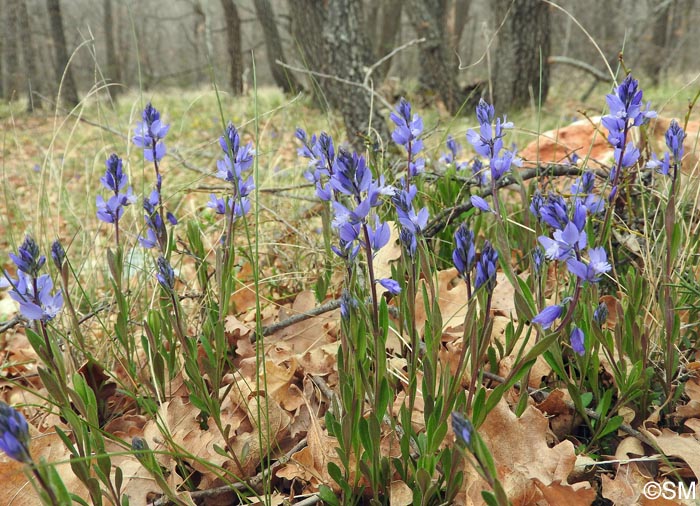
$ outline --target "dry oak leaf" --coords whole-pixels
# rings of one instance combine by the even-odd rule
[[[413,492],[404,481],[399,480],[391,482],[390,487],[390,504],[393,506],[408,506],[413,504]]]
[[[89,497],[87,490],[77,477],[72,471],[69,462],[70,452],[55,431],[43,433],[39,432],[30,424],[30,452],[35,462],[43,459],[48,463],[56,463],[55,468],[69,492],[77,495],[85,499]],[[4,453],[0,453],[0,493],[0,504],[15,506],[35,506],[41,502],[33,487],[24,473],[24,465],[11,459]]]
[[[635,462],[627,464],[621,464],[618,468],[614,479],[605,474],[601,475],[602,496],[611,501],[617,506],[668,506],[681,504],[681,502],[668,500],[663,497],[659,497],[655,499],[649,499],[643,493],[645,484],[650,480],[645,476]]]
[[[566,483],[564,484],[558,481],[553,482],[546,486],[536,478],[534,482],[548,504],[554,506],[564,505],[569,506],[589,506],[596,500],[596,491],[591,488],[582,488],[576,489]]]
[[[657,444],[657,445],[666,456],[673,456],[682,459],[689,467],[696,477],[700,479],[700,441],[697,440],[700,433],[688,434],[679,434],[670,430],[665,428],[661,430],[654,428],[646,429],[642,428],[641,432]]]
[[[339,319],[339,309],[304,320],[279,330],[265,339],[265,345],[273,345],[281,342],[289,346],[290,353],[294,355],[303,354],[312,349],[336,341],[336,329]],[[294,315],[306,313],[316,307],[316,301],[314,293],[307,290],[299,293],[292,306],[290,314]],[[280,316],[280,320],[286,319]]]
[[[333,488],[336,493],[340,491],[338,486],[328,473],[328,463],[333,462],[342,468],[341,462],[336,452],[338,445],[337,439],[328,435],[326,429],[321,427],[317,420],[312,419],[312,422],[308,429],[307,436],[307,446],[292,455],[290,461],[279,469],[275,474],[279,477],[291,480],[299,479],[309,484],[307,492],[317,492],[319,484],[325,484]]]
[[[584,482],[568,485],[567,479],[574,469],[576,458],[573,444],[569,441],[564,441],[552,447],[548,446],[549,432],[549,424],[547,418],[535,407],[529,406],[519,418],[512,412],[505,400],[501,399],[478,430],[491,452],[497,467],[499,477],[509,498],[513,504],[551,504],[557,506],[556,503],[549,503],[541,489],[556,483],[551,493],[564,494],[564,488],[569,488],[571,497],[584,498],[588,497],[587,492],[578,492],[590,488],[590,483]],[[482,505],[481,490],[487,490],[488,486],[469,465],[465,470],[465,486],[460,501],[464,504]]]

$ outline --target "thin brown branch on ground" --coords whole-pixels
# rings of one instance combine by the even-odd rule
[[[511,174],[506,175],[499,180],[496,185],[497,190],[507,186],[517,184],[521,181],[526,181],[537,177],[548,176],[554,177],[571,176],[578,176],[587,171],[592,171],[597,177],[606,178],[607,174],[600,170],[595,170],[568,165],[550,165],[548,166],[539,166],[535,168],[520,171],[516,178]],[[435,216],[427,225],[423,233],[424,237],[430,238],[434,236],[458,218],[463,213],[473,208],[473,206],[469,200],[463,203],[446,209]],[[492,188],[487,188],[478,193],[480,197],[485,198],[492,194]]]
[[[231,492],[242,492],[254,490],[260,494],[262,491],[258,489],[265,478],[278,468],[289,461],[293,455],[307,446],[307,438],[303,438],[281,457],[268,468],[260,472],[248,480],[214,488],[190,492],[189,495],[191,499],[195,501],[219,496]],[[174,504],[168,497],[163,496],[152,503],[152,506],[168,506]]]

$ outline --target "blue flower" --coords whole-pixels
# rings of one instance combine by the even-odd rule
[[[372,181],[372,174],[370,170],[367,166],[364,158],[356,153],[351,154],[346,151],[341,149],[333,165],[333,174],[330,181],[331,187],[341,193],[359,198],[363,192],[367,192]]]
[[[550,192],[545,200],[540,199],[537,192],[533,197],[533,201],[531,205],[531,211],[533,211],[533,206],[539,205],[539,213],[535,215],[543,222],[556,229],[562,229],[569,223],[568,211],[568,207],[566,202],[561,195]],[[537,204],[535,203],[537,198]]]
[[[459,226],[454,235],[455,245],[452,256],[453,262],[458,272],[462,278],[466,280],[475,263],[476,255],[474,241],[474,234],[464,223]]]
[[[408,228],[402,227],[399,235],[399,239],[408,254],[410,258],[414,258],[417,250],[417,240],[415,235]]]
[[[510,168],[510,164],[514,161],[514,153],[506,155],[497,162],[498,168],[494,169],[494,162],[499,160],[499,154],[503,146],[502,137],[505,135],[503,130],[513,128],[512,122],[507,122],[505,117],[496,119],[494,124],[495,111],[493,106],[481,99],[476,109],[476,114],[480,127],[479,134],[470,128],[467,132],[467,139],[478,154],[491,160],[492,168],[491,166],[492,173],[495,171],[501,175]]]
[[[55,266],[56,266],[59,271],[62,271],[63,266],[66,259],[66,254],[64,248],[58,240],[56,240],[52,243],[51,252],[51,256]]]
[[[156,277],[160,285],[169,293],[173,293],[174,289],[175,279],[174,272],[168,261],[164,257],[160,256],[157,260],[157,269]]]
[[[535,273],[537,276],[542,272],[542,268],[544,264],[545,258],[544,251],[540,247],[536,247],[532,254]]]
[[[471,204],[475,207],[484,212],[493,212],[489,205],[487,201],[481,197],[477,195],[472,195],[470,198]]]
[[[36,277],[40,269],[42,268],[46,261],[46,257],[41,255],[37,244],[31,236],[27,235],[18,250],[18,254],[16,255],[12,253],[8,254],[19,270],[31,276]]]
[[[673,119],[665,135],[666,145],[677,163],[680,161],[683,156],[684,150],[683,142],[686,136],[685,132],[675,119]]]
[[[169,129],[169,125],[162,125],[160,118],[160,114],[149,102],[142,113],[142,117],[143,121],[137,123],[133,140],[135,145],[144,149],[144,156],[149,162],[159,161],[166,155],[166,148],[164,143],[159,141],[165,138]]]
[[[588,194],[592,193],[594,188],[595,181],[595,177],[594,173],[590,171],[585,171],[581,177],[577,178],[571,187],[571,192],[573,195]]]
[[[546,236],[540,236],[538,240],[545,250],[545,254],[548,259],[565,260],[575,255],[575,251],[581,251],[586,247],[587,241],[586,233],[579,230],[573,222],[569,222],[563,230],[556,230],[553,235],[553,239]]]
[[[633,78],[631,74],[628,74],[621,84],[614,91],[614,93],[606,96],[606,100],[610,109],[610,116],[621,119],[635,126],[641,125],[656,117],[656,112],[649,110],[649,104],[646,105],[646,109],[642,110],[642,104],[643,92],[639,88],[638,81]]]
[[[111,154],[106,163],[106,174],[100,179],[106,189],[113,191],[115,194],[120,192],[125,187],[128,182],[128,177],[123,173],[122,160],[115,154]]]
[[[391,233],[389,225],[385,222],[384,223],[380,222],[379,217],[375,215],[375,225],[374,230],[372,227],[368,227],[368,232],[370,239],[370,245],[374,255],[389,242]]]
[[[581,356],[585,355],[585,337],[583,332],[579,327],[574,326],[572,331],[570,335],[570,343],[574,352]]]
[[[640,151],[631,141],[627,143],[623,154],[621,147],[615,147],[614,154],[615,165],[611,171],[611,179],[615,179],[615,173],[618,165],[622,168],[632,167],[636,163],[640,156]]]
[[[659,173],[667,177],[670,173],[671,162],[670,161],[670,155],[667,151],[664,155],[663,160],[659,160],[655,152],[651,154],[652,158],[647,162],[646,167],[650,169],[655,170]]]
[[[607,305],[602,301],[594,311],[593,315],[593,319],[600,328],[606,322],[608,315],[608,309]]]
[[[598,282],[602,274],[609,271],[611,267],[607,260],[607,256],[603,247],[589,249],[588,253],[590,261],[586,264],[579,260],[571,257],[567,262],[567,266],[569,271],[583,281],[594,283]]]
[[[401,293],[401,288],[398,282],[390,278],[383,278],[376,281],[393,295],[397,295]]]
[[[468,447],[471,447],[472,434],[474,433],[474,428],[470,421],[465,418],[464,416],[457,412],[452,412],[452,428],[458,440]]]
[[[357,302],[350,294],[347,288],[343,288],[340,300],[340,308],[341,318],[346,321],[350,320],[351,310],[357,307]]]
[[[409,230],[413,234],[419,234],[427,225],[429,214],[427,207],[424,207],[416,213],[412,206],[407,212],[397,207],[397,212],[399,220],[402,226]]]
[[[139,236],[138,239],[140,245],[146,249],[150,249],[154,247],[158,244],[158,240],[155,233],[152,228],[147,228],[146,232],[146,236]]]
[[[397,106],[396,111],[391,113],[390,118],[396,127],[392,134],[392,139],[398,144],[409,150],[411,155],[416,155],[422,150],[423,144],[419,137],[423,130],[423,122],[421,117],[415,114],[411,117],[411,106],[409,102],[402,98]]]
[[[159,203],[160,197],[158,190],[154,189],[147,198],[143,199],[143,208],[145,212],[145,221],[147,228],[146,233],[146,237],[139,237],[139,241],[142,246],[149,249],[157,245],[165,246],[167,234],[164,223],[158,211],[157,207]]]
[[[29,446],[30,442],[29,428],[26,420],[23,415],[11,406],[1,401],[0,402],[0,449],[4,452],[12,459],[21,463],[30,464],[33,462],[30,452]]]
[[[487,291],[492,292],[496,284],[496,274],[498,259],[498,252],[492,246],[489,241],[485,241],[480,257],[476,264],[475,289],[479,289],[482,285],[486,286]]]
[[[454,165],[456,170],[463,170],[467,166],[466,162],[458,162],[456,159],[458,155],[461,151],[463,147],[451,136],[453,135],[448,135],[446,141],[447,152],[443,152],[439,160],[446,165]]]
[[[477,158],[473,161],[471,169],[472,173],[477,184],[480,186],[486,185],[488,182],[488,178],[486,172],[483,168],[483,164],[481,160]]]
[[[62,292],[59,291],[52,295],[53,283],[49,275],[42,275],[35,279],[27,275],[23,272],[19,271],[17,280],[12,282],[13,288],[9,293],[10,297],[18,303],[20,307],[20,313],[27,319],[33,321],[48,321],[54,318],[61,310],[63,306],[63,299]]]
[[[563,306],[561,305],[546,306],[541,312],[532,319],[532,323],[541,325],[545,329],[549,329],[553,324],[556,319],[560,317],[563,311]]]

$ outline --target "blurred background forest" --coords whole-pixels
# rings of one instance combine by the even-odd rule
[[[533,0],[263,0],[0,0],[2,31],[0,97],[4,100],[26,100],[30,109],[54,105],[60,83],[63,102],[67,107],[96,92],[109,90],[113,98],[126,91],[200,87],[211,82],[210,63],[219,87],[236,94],[245,93],[253,84],[253,58],[258,86],[278,86],[289,92],[320,91],[318,103],[331,105],[342,110],[349,133],[366,122],[365,109],[383,98],[386,106],[407,91],[419,91],[454,114],[469,96],[486,95],[506,110],[545,100],[549,81],[574,80],[584,88],[610,79],[610,70],[617,69],[619,52],[624,49],[625,60],[638,77],[645,77],[656,85],[667,76],[697,71],[700,67],[696,49],[700,44],[700,11],[695,0],[559,0],[552,2]],[[398,47],[402,50],[374,65]]]

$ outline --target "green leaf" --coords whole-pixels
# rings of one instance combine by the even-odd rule
[[[623,416],[618,415],[611,418],[607,423],[604,428],[600,433],[598,437],[601,438],[615,431],[619,428],[623,421]]]
[[[499,506],[497,500],[495,496],[492,492],[488,491],[482,491],[481,493],[482,497],[487,504],[489,506]]]
[[[327,466],[328,474],[334,481],[340,485],[342,485],[345,481],[343,474],[339,466],[333,462],[329,462]]]
[[[325,485],[319,485],[319,496],[321,500],[325,503],[332,506],[340,506],[340,503],[337,497],[333,492],[331,488]]]
[[[593,399],[593,393],[591,392],[585,392],[580,395],[581,402],[584,407],[588,407],[591,403]]]

